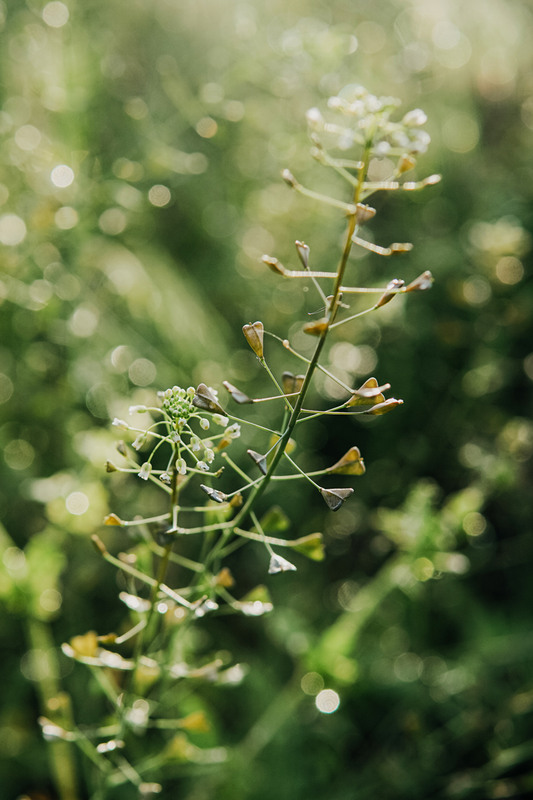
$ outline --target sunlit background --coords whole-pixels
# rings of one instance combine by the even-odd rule
[[[533,290],[530,271],[533,224],[533,11],[527,0],[307,0],[259,2],[176,0],[1,1],[0,197],[0,530],[1,672],[0,737],[2,797],[60,800],[88,797],[80,769],[75,793],[61,795],[36,718],[60,689],[69,692],[78,720],[88,721],[97,694],[86,673],[65,660],[59,643],[85,630],[108,631],[121,620],[114,573],[105,571],[89,540],[110,509],[127,514],[149,512],[158,498],[103,471],[118,439],[109,422],[168,385],[233,382],[249,391],[261,375],[241,332],[242,324],[262,318],[265,327],[305,348],[300,326],[311,309],[299,289],[266,271],[259,259],[265,251],[293,264],[294,239],[305,240],[323,270],[336,264],[343,219],[289,190],[279,176],[285,166],[314,188],[327,191],[332,179],[310,158],[305,113],[351,82],[425,110],[433,143],[417,167],[418,178],[439,171],[444,180],[420,193],[376,199],[375,242],[412,241],[415,248],[399,262],[357,254],[358,280],[365,284],[432,271],[436,280],[431,292],[393,303],[365,322],[357,322],[329,349],[329,366],[350,383],[376,374],[405,405],[371,424],[319,423],[308,436],[309,464],[338,456],[339,442],[359,445],[368,467],[352,501],[332,516],[305,490],[276,499],[293,518],[294,537],[322,529],[329,554],[323,564],[299,563],[297,573],[268,577],[263,554],[245,550],[234,568],[243,585],[267,582],[276,610],[260,620],[229,617],[208,624],[199,649],[231,651],[231,659],[250,667],[239,687],[209,689],[198,695],[212,722],[211,739],[222,747],[239,743],[240,758],[225,769],[198,775],[179,767],[169,776],[168,796],[192,800],[491,798],[527,797],[533,790],[532,479]],[[317,386],[324,399],[335,399],[335,386],[324,380]],[[272,367],[284,370],[283,353],[275,353]]]

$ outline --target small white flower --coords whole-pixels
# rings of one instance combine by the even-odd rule
[[[204,457],[207,463],[211,463],[214,461],[215,455],[213,450],[209,448],[206,448],[204,452]]]
[[[142,413],[147,411],[147,407],[144,405],[133,405],[129,407],[129,412],[130,414],[137,413]]]
[[[112,425],[122,430],[129,430],[129,426],[128,423],[123,420],[120,419],[115,417],[112,422]]]
[[[202,470],[203,471],[209,471],[209,468],[208,464],[203,461],[198,461],[197,464],[198,469]]]
[[[187,470],[186,462],[183,458],[179,458],[176,463],[176,467],[179,474],[181,475],[185,475]]]
[[[225,434],[228,438],[234,439],[239,438],[241,433],[241,427],[238,423],[234,423],[226,429]]]
[[[194,435],[190,437],[189,443],[192,451],[196,452],[200,451],[201,447],[201,442],[199,438]]]
[[[228,418],[217,413],[213,415],[213,420],[216,424],[221,426],[224,427],[228,424]]]
[[[205,418],[200,418],[199,422],[200,426],[203,430],[208,430],[210,426],[209,420]]]

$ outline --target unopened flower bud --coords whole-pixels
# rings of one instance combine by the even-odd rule
[[[427,116],[422,109],[417,108],[410,111],[405,114],[402,120],[402,124],[408,127],[418,127],[426,124],[427,120]]]
[[[129,426],[128,423],[123,420],[120,419],[115,417],[112,422],[112,425],[122,430],[129,430]]]
[[[146,481],[150,476],[152,470],[152,466],[150,462],[145,462],[141,467],[140,472],[139,470],[138,476],[142,479]]]

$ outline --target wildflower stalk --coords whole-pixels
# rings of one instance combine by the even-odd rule
[[[118,737],[95,747],[85,739],[82,748],[101,770],[105,789],[124,781],[142,789],[149,767],[165,761],[165,751],[134,766],[122,750],[128,731],[186,729],[188,723],[179,717],[179,703],[174,721],[165,716],[165,702],[138,702],[150,690],[141,686],[144,667],[158,677],[160,697],[175,682],[191,676],[216,680],[224,673],[219,659],[197,667],[183,656],[187,631],[206,614],[222,610],[258,616],[272,609],[266,588],[259,586],[251,598],[233,596],[234,579],[222,560],[249,541],[261,543],[270,557],[269,575],[297,569],[293,563],[278,554],[274,548],[290,549],[317,561],[324,557],[321,533],[292,537],[271,536],[289,526],[279,511],[273,528],[259,513],[260,503],[269,487],[294,478],[305,478],[315,487],[331,510],[335,511],[352,495],[352,487],[325,488],[314,481],[314,477],[336,475],[356,476],[364,473],[364,462],[355,444],[332,466],[310,472],[302,469],[291,453],[298,424],[329,415],[383,414],[403,402],[383,395],[391,386],[369,377],[359,388],[353,388],[321,363],[330,331],[353,319],[381,308],[398,294],[430,288],[432,278],[428,270],[409,284],[395,277],[382,289],[352,286],[346,274],[354,244],[382,257],[408,252],[409,244],[393,244],[385,248],[366,241],[360,229],[376,212],[363,202],[376,190],[418,189],[436,182],[436,175],[417,182],[403,183],[400,176],[414,165],[414,153],[423,152],[428,142],[420,128],[426,117],[419,111],[393,123],[391,115],[397,105],[389,98],[376,98],[352,86],[351,94],[331,99],[330,109],[349,118],[348,126],[327,122],[315,108],[308,113],[316,159],[348,181],[351,201],[326,197],[301,185],[287,169],[282,173],[287,185],[307,198],[342,210],[347,218],[342,249],[335,271],[309,269],[309,247],[302,242],[295,242],[303,270],[286,269],[274,258],[264,255],[263,262],[283,279],[311,281],[325,306],[323,318],[303,327],[306,333],[318,337],[310,358],[301,354],[287,341],[266,330],[260,321],[242,326],[245,337],[279,394],[251,398],[225,380],[224,385],[237,404],[277,405],[280,425],[238,417],[224,410],[216,390],[204,384],[186,389],[176,386],[159,393],[160,406],[133,407],[130,412],[150,415],[145,429],[115,418],[114,426],[137,435],[131,446],[136,452],[152,446],[149,456],[135,457],[123,441],[117,446],[125,466],[108,462],[107,471],[137,472],[138,478],[159,487],[166,495],[167,513],[124,522],[117,514],[109,513],[105,524],[148,531],[145,544],[158,561],[153,577],[139,564],[112,555],[97,536],[92,539],[104,559],[129,577],[130,589],[120,597],[135,615],[130,628],[119,636],[88,633],[64,645],[64,653],[89,666],[101,680],[110,668],[122,674],[122,693],[105,692],[116,713]],[[241,434],[241,426],[272,437],[265,451],[246,450],[261,476],[255,479],[227,450]],[[265,356],[263,344],[265,332],[306,365],[303,376],[284,372],[280,382]],[[315,375],[320,372],[348,396],[328,409],[315,409],[307,402]],[[367,181],[372,158],[386,152],[400,157],[392,181]],[[202,754],[186,740],[176,738],[167,745],[181,761],[216,762],[221,753]],[[345,314],[344,296],[380,294],[370,307],[352,314]],[[199,476],[208,502],[183,505],[180,500]],[[358,150],[358,159],[333,157],[323,141],[332,135],[342,150],[353,144]],[[192,575],[181,589],[174,589],[166,584],[171,562]],[[202,537],[195,560],[172,550],[185,537]],[[258,750],[254,728],[244,749]],[[132,643],[131,657],[122,656],[115,649]],[[221,479],[220,457],[233,480]],[[171,451],[164,469],[159,466],[167,447]],[[103,726],[94,728],[91,735],[103,737]],[[288,475],[281,470],[282,462],[288,464]]]

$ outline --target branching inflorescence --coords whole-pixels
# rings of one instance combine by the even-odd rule
[[[295,539],[271,535],[287,529],[289,522],[278,508],[258,517],[259,501],[271,484],[300,479],[311,483],[334,512],[353,494],[353,488],[326,485],[334,475],[359,476],[366,470],[359,448],[353,444],[333,465],[310,473],[299,466],[296,449],[300,426],[325,415],[382,415],[403,402],[384,395],[391,388],[372,377],[354,389],[322,365],[321,359],[330,331],[388,304],[396,295],[425,290],[433,283],[429,270],[408,283],[396,277],[382,287],[359,287],[350,279],[350,254],[354,245],[386,258],[410,251],[412,245],[400,242],[381,247],[364,239],[361,229],[377,212],[367,201],[376,192],[413,191],[438,182],[438,175],[415,181],[404,180],[429,142],[423,111],[416,109],[393,121],[399,101],[375,96],[353,85],[330,100],[327,120],[316,107],[307,113],[315,160],[339,174],[349,186],[348,199],[330,198],[305,187],[286,169],[282,174],[287,185],[302,195],[340,210],[347,222],[337,268],[316,269],[311,266],[309,246],[297,240],[298,269],[285,267],[276,257],[264,255],[263,264],[284,279],[311,284],[319,296],[324,316],[303,326],[303,332],[317,339],[310,357],[301,353],[286,339],[265,331],[261,321],[243,325],[243,335],[274,386],[269,396],[253,398],[225,380],[227,403],[216,390],[204,384],[184,389],[176,386],[158,393],[158,405],[131,407],[131,414],[148,416],[149,423],[141,427],[115,418],[113,425],[135,436],[132,446],[119,442],[120,464],[108,462],[107,471],[129,472],[158,487],[168,496],[160,516],[123,520],[111,513],[105,523],[133,530],[155,558],[156,568],[152,575],[130,554],[112,555],[98,536],[93,537],[98,551],[130,581],[130,591],[120,594],[135,620],[122,636],[88,634],[74,638],[63,650],[102,676],[109,668],[127,676],[118,688],[107,681],[105,691],[115,708],[116,724],[93,731],[96,746],[86,732],[64,731],[43,720],[45,734],[79,742],[111,785],[125,781],[157,790],[157,784],[145,783],[153,764],[130,764],[123,749],[130,729],[166,728],[186,730],[188,723],[161,715],[158,704],[141,701],[144,685],[168,685],[206,670],[213,680],[230,672],[218,661],[200,668],[178,659],[175,641],[194,621],[210,612],[236,611],[257,616],[273,608],[263,586],[239,600],[232,595],[234,580],[223,559],[251,539],[267,549],[270,574],[297,569],[292,561],[279,554],[279,549],[301,553],[319,561],[324,555],[321,535],[313,532]],[[309,399],[313,379],[319,371],[336,383],[345,398],[329,408],[315,409]],[[265,357],[265,334],[303,364],[301,375],[286,371],[276,378]],[[248,448],[246,464],[232,457],[232,444],[249,426],[264,433],[265,447],[259,452]],[[275,409],[275,425],[270,414],[263,425],[232,412],[234,406],[272,404]],[[194,560],[180,553],[180,542],[191,535],[200,538],[198,558]],[[185,741],[186,760],[217,761],[222,751],[200,753]],[[176,589],[166,583],[171,563],[190,576]],[[390,174],[378,180],[369,169],[376,159],[387,163]],[[369,306],[353,311],[349,303],[359,295],[373,297]]]

